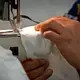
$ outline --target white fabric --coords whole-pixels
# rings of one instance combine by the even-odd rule
[[[3,48],[3,47],[0,46],[0,80],[29,80],[29,79],[24,70],[19,61],[16,57],[13,56],[11,51]]]
[[[50,78],[49,80],[79,80],[79,76],[76,70],[70,65],[69,64],[63,57],[60,53],[56,47],[57,46],[52,45],[50,41],[44,38],[43,37],[40,33],[41,32],[38,32],[34,30],[34,26],[29,27],[23,28],[21,32],[20,31],[21,37],[21,39],[24,47],[26,51],[26,56],[29,58],[44,58],[49,60],[50,62],[50,68],[53,69],[54,73],[53,74]]]

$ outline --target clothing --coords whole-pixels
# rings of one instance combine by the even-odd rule
[[[0,80],[30,80],[26,74],[26,73],[23,68],[20,62],[16,57],[12,55],[12,52],[8,49],[6,49],[0,46]]]
[[[77,0],[73,5],[70,10],[69,10],[67,14],[63,15],[72,19],[76,19],[76,20],[80,21],[80,0]]]

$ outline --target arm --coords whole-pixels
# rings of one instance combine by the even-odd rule
[[[78,1],[76,1],[72,6],[70,10],[69,9],[68,14],[67,12],[64,16],[69,18],[72,19],[77,19],[77,7]]]

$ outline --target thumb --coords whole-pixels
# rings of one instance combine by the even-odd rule
[[[45,31],[43,34],[44,37],[52,41],[52,42],[56,42],[59,41],[60,35],[55,32],[50,30],[51,31]]]

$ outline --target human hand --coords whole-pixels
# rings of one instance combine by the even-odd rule
[[[31,80],[46,80],[52,75],[53,71],[49,69],[47,69],[49,65],[49,62],[43,59],[26,59],[26,60],[22,62],[23,67],[25,70],[30,79]]]
[[[71,65],[79,69],[80,69],[80,22],[66,18],[67,17],[55,17],[53,18],[52,18],[41,23],[36,26],[35,28],[37,31],[41,31],[42,35],[46,38],[50,40],[55,43],[57,47],[62,54]]]

